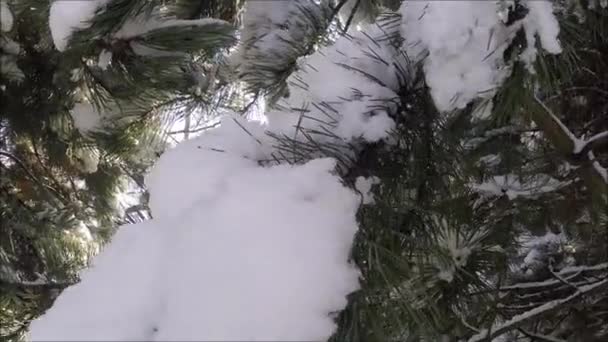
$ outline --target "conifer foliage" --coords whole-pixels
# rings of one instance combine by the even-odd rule
[[[216,53],[234,44],[233,26],[227,20],[204,21],[209,15],[231,21],[236,12],[236,3],[225,2],[121,0],[95,1],[6,0],[1,1],[0,74],[0,336],[12,340],[26,332],[28,322],[46,310],[60,291],[79,280],[77,272],[86,265],[89,259],[112,234],[120,223],[141,221],[149,216],[142,182],[145,171],[170,141],[202,126],[199,122],[215,104],[203,82]],[[172,124],[184,118],[186,112],[190,121],[187,126]],[[184,132],[171,133],[176,127]]]
[[[605,341],[608,337],[608,3],[602,0],[399,1],[395,0],[287,0],[283,1],[115,0],[72,1],[2,0],[2,35],[0,39],[0,206],[0,336],[22,339],[30,321],[34,340],[312,340],[365,341]],[[88,271],[77,273],[107,243]],[[176,140],[195,138],[165,152]],[[125,191],[137,196],[128,202]]]

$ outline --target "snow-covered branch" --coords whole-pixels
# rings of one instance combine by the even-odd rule
[[[467,342],[476,342],[486,340],[490,340],[518,327],[535,318],[562,307],[565,305],[570,304],[575,300],[582,296],[601,289],[608,284],[608,278],[607,278],[592,284],[580,287],[579,286],[575,293],[565,298],[553,300],[521,314],[515,316],[503,323],[489,329],[484,329],[479,333],[471,337]]]
[[[596,134],[591,137],[581,141],[581,143],[575,146],[574,153],[583,155],[587,152],[604,144],[608,144],[608,130],[600,133]]]
[[[543,131],[546,136],[560,153],[576,162],[583,159],[592,166],[590,169],[596,176],[608,186],[608,172],[593,156],[592,148],[608,142],[608,131],[597,134],[588,139],[582,140],[575,136],[568,128],[551,110],[542,100],[535,96],[536,102],[542,107],[543,111],[539,112],[533,111],[531,114],[533,120]],[[595,189],[594,185],[589,188]]]
[[[575,279],[595,272],[604,272],[608,271],[608,263],[602,263],[597,265],[587,266],[589,265],[571,266],[565,267],[558,272],[554,272],[556,276],[563,280],[555,279],[548,279],[543,281],[531,282],[523,282],[501,287],[498,289],[500,292],[521,291],[544,290],[559,284],[566,280],[568,283],[572,283]],[[607,274],[601,273],[598,275],[604,276]]]
[[[75,284],[77,282],[54,282],[42,277],[33,281],[19,280],[11,280],[0,278],[0,288],[3,286],[22,288],[36,288],[59,289],[63,289]]]

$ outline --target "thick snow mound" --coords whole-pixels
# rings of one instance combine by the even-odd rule
[[[234,173],[258,167],[258,160],[264,159],[266,144],[257,143],[266,138],[263,126],[255,122],[249,122],[235,116],[225,116],[218,128],[210,130],[200,137],[181,143],[178,148],[167,151],[157,162],[146,178],[146,184],[152,194],[149,205],[155,218],[162,218],[180,215],[198,200],[217,197],[225,185],[225,179]]]
[[[237,172],[226,178],[225,186],[213,200],[203,199],[184,218],[184,223],[176,227],[180,236],[173,249],[181,264],[170,268],[169,279],[179,279],[169,292],[167,310],[161,324],[156,341],[177,340],[287,341],[319,341],[328,339],[336,328],[330,313],[344,309],[347,303],[346,295],[358,288],[358,271],[348,263],[349,250],[357,227],[355,216],[359,198],[341,185],[339,179],[330,173],[335,163],[328,159],[320,159],[301,166],[277,166],[267,169],[259,167],[245,172]]]
[[[559,27],[553,12],[553,5],[551,1],[539,0],[524,2],[530,11],[526,18],[508,27],[501,13],[503,4],[495,1],[467,1],[463,0],[447,1],[430,1],[404,1],[400,10],[402,17],[401,33],[404,38],[404,50],[414,61],[422,62],[426,80],[437,108],[442,111],[448,111],[458,108],[463,108],[472,100],[479,97],[490,98],[510,74],[511,70],[503,58],[503,53],[508,47],[519,28],[524,27],[530,48],[522,54],[521,58],[530,65],[536,57],[535,40],[537,35],[544,50],[550,53],[561,53],[560,43],[557,38]]]
[[[344,186],[334,173],[335,161],[331,159],[316,159],[302,165],[261,166],[257,161],[266,155],[262,126],[227,116],[221,127],[164,154],[147,179],[154,219],[144,224],[123,227],[82,278],[82,282],[68,289],[45,315],[32,324],[32,340],[145,340],[156,341],[179,340],[232,340],[316,341],[328,339],[335,329],[332,313],[342,310],[347,304],[346,296],[358,288],[358,271],[349,261],[349,252],[357,229],[356,214],[360,200],[358,195]]]
[[[162,234],[163,228],[152,221],[135,225],[129,225],[121,227],[109,245],[94,260],[93,265],[82,274],[80,283],[65,290],[50,309],[39,319],[32,322],[30,326],[30,336],[33,341],[117,341],[148,340],[152,335],[158,314],[162,304],[163,293],[167,290],[160,281],[166,281],[165,267],[161,263],[168,261],[166,253],[167,243]]]

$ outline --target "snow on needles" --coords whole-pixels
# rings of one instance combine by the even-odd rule
[[[0,0],[0,30],[4,32],[9,32],[12,28],[14,19],[11,11],[8,5],[6,0]]]
[[[530,66],[536,57],[535,40],[537,35],[542,46],[548,53],[560,53],[561,49],[557,36],[559,29],[551,1],[525,1],[530,13],[521,22],[507,27],[501,15],[500,1],[404,1],[400,9],[402,16],[402,35],[405,39],[404,49],[414,61],[423,61],[426,80],[438,109],[444,111],[461,108],[477,97],[491,97],[495,91],[510,74],[510,69],[503,59],[503,54],[522,24],[525,29],[529,48],[523,54],[522,59]]]
[[[374,24],[299,61],[299,70],[288,78],[289,96],[280,100],[276,108],[266,114],[266,124],[251,122],[237,116],[225,116],[220,126],[165,153],[156,164],[146,180],[150,193],[150,206],[154,219],[146,223],[122,227],[109,246],[96,258],[92,267],[83,273],[81,282],[65,291],[46,314],[31,324],[32,340],[146,340],[155,341],[178,340],[327,340],[336,329],[332,314],[346,307],[348,294],[357,289],[359,272],[349,261],[349,252],[357,229],[356,214],[359,204],[372,201],[365,196],[374,181],[358,180],[359,193],[345,187],[336,173],[336,162],[318,149],[295,162],[281,164],[274,153],[279,149],[277,137],[303,141],[314,137],[315,143],[335,145],[354,158],[355,150],[361,143],[386,139],[394,126],[392,101],[397,97],[400,71],[407,65],[401,52],[384,39],[373,39],[388,34]],[[492,49],[500,49],[500,24],[494,3],[410,2],[403,4],[404,30],[409,36],[406,42],[419,41],[429,55],[425,62],[426,77],[438,106],[443,109],[460,106],[488,87],[495,87],[505,77],[496,56],[484,59],[489,39]],[[293,15],[291,2],[262,1],[246,8],[255,18],[246,20],[245,26],[264,32],[255,51],[277,47],[270,37],[294,36],[275,23]],[[420,11],[429,11],[426,16],[420,19]],[[538,30],[552,35],[554,30]],[[280,150],[282,156],[291,152]]]
[[[87,21],[93,17],[97,9],[109,2],[109,0],[60,0],[52,2],[50,10],[49,23],[52,37],[56,48],[60,51],[64,51],[71,35],[75,30],[87,27],[88,25]]]
[[[96,110],[90,103],[84,102],[77,102],[74,106],[70,112],[73,119],[74,126],[83,134],[88,132],[94,129],[99,127],[104,116]]]
[[[109,246],[95,261],[94,266],[83,274],[81,283],[66,290],[44,317],[31,324],[32,340],[244,340],[326,340],[334,332],[335,324],[330,314],[345,308],[347,294],[357,289],[359,272],[348,261],[352,241],[357,230],[356,213],[360,200],[358,195],[343,186],[339,177],[332,173],[336,163],[330,159],[317,159],[299,166],[283,165],[262,167],[254,160],[264,154],[264,146],[242,129],[262,133],[261,128],[235,117],[227,117],[218,129],[181,145],[163,155],[146,181],[149,187],[154,220],[138,225],[122,227]]]
[[[345,187],[336,173],[336,161],[322,155],[293,165],[276,163],[273,157],[277,142],[270,134],[295,137],[301,112],[286,109],[268,113],[266,125],[236,116],[224,116],[220,126],[163,154],[146,179],[150,194],[150,206],[154,219],[143,224],[122,227],[109,246],[83,275],[81,282],[65,291],[46,314],[30,325],[33,340],[282,340],[327,340],[335,330],[334,314],[347,306],[347,295],[358,288],[359,271],[348,259],[357,228],[356,215],[362,195]],[[372,44],[362,33],[342,40],[307,59],[309,68],[289,79],[305,78],[310,91],[300,91],[292,84],[290,97],[281,102],[285,109],[309,103],[308,121],[299,123],[310,129],[318,128],[314,123],[328,119],[325,113],[314,106],[341,97],[351,99],[342,107],[336,104],[333,121],[323,126],[330,136],[344,141],[344,147],[362,140],[375,141],[387,137],[393,122],[386,111],[374,113],[373,99],[391,99],[396,82],[393,70],[365,55]],[[339,64],[349,62],[338,50],[352,58],[356,67],[386,82],[382,86]],[[397,51],[375,47],[376,53],[387,58]],[[353,96],[349,83],[361,89],[361,96]],[[327,83],[327,75],[334,76],[334,82]]]
[[[325,142],[339,139],[344,142],[368,141],[373,142],[385,139],[396,125],[391,116],[395,111],[398,96],[396,92],[399,88],[399,68],[407,69],[407,63],[403,54],[384,38],[390,33],[374,24],[365,27],[363,31],[338,39],[333,45],[323,48],[301,61],[299,71],[291,75],[287,80],[289,87],[289,97],[279,100],[278,109],[265,113],[269,121],[269,129],[300,140],[306,140],[300,132],[294,133],[294,127],[299,127],[299,131],[305,131],[314,136],[316,142]],[[288,113],[283,108],[295,109]]]
[[[268,168],[259,167],[242,170],[224,178],[224,183],[216,198],[202,198],[184,219],[189,222],[178,227],[181,238],[174,248],[184,270],[174,269],[172,279],[180,279],[170,293],[165,316],[159,328],[157,340],[209,340],[320,341],[328,339],[335,331],[335,324],[330,314],[343,309],[347,303],[346,295],[358,288],[358,270],[348,262],[349,251],[357,228],[355,216],[359,201],[358,196],[341,184],[339,178],[331,173],[335,165],[331,159],[317,159],[300,166],[279,165]],[[192,296],[193,284],[205,284],[197,295]]]

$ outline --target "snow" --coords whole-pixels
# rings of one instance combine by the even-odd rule
[[[137,39],[138,36],[142,36],[155,30],[172,27],[189,26],[224,25],[228,25],[227,21],[211,18],[206,18],[193,20],[171,19],[162,18],[162,14],[157,16],[153,15],[152,16],[138,17],[126,20],[122,27],[113,34],[113,38],[126,40],[130,41],[130,46],[137,55],[144,56],[158,57],[167,56],[185,57],[187,55],[182,51],[169,51],[148,46]]]
[[[514,265],[513,269],[522,280],[537,280],[537,276],[552,267],[560,274],[562,274],[561,270],[565,267],[573,265],[575,261],[571,254],[575,251],[575,247],[572,241],[563,233],[556,234],[550,231],[541,236],[535,236],[527,234],[517,237],[521,246],[518,252],[518,265]],[[532,287],[536,285],[524,285],[515,285],[506,288],[521,288]],[[566,258],[560,259],[555,259],[556,254],[564,254]],[[540,282],[534,282],[536,284]]]
[[[397,65],[407,70],[405,58],[398,50],[387,42],[379,43],[377,38],[386,36],[386,32],[376,25],[369,25],[360,32],[355,32],[348,38],[340,38],[333,45],[323,48],[301,61],[299,70],[286,80],[289,87],[289,97],[280,99],[275,109],[266,113],[270,131],[305,141],[306,137],[302,132],[312,134],[318,143],[327,142],[342,145],[355,143],[359,140],[373,142],[388,138],[395,124],[391,116],[395,109],[394,101],[399,85]],[[299,128],[294,135],[294,126]],[[315,134],[318,132],[325,132],[328,134]],[[285,112],[284,108],[293,110]],[[332,75],[329,81],[327,75]],[[392,64],[387,61],[396,62]]]
[[[506,174],[504,175],[496,175],[481,183],[470,184],[470,188],[485,196],[501,196],[506,195],[509,200],[513,200],[519,197],[530,198],[534,198],[545,193],[556,191],[570,182],[562,182],[542,173],[528,179],[523,178],[513,174]]]
[[[483,167],[487,167],[489,168],[494,167],[500,164],[502,160],[501,156],[496,154],[489,154],[479,158],[476,164]]]
[[[111,64],[112,56],[112,52],[105,49],[100,52],[98,59],[98,67],[102,69],[103,70],[107,70],[108,66]]]
[[[114,35],[115,38],[128,39],[145,34],[153,30],[170,27],[191,26],[202,26],[223,24],[224,25],[228,23],[222,20],[211,18],[206,18],[193,20],[173,19],[165,19],[161,20],[153,16],[145,18],[147,20],[136,19],[128,20]]]
[[[602,166],[599,162],[595,157],[593,152],[589,150],[588,155],[588,159],[592,162],[592,166],[595,170],[596,172],[607,185],[608,183],[608,170]]]
[[[4,36],[0,41],[0,49],[3,50],[3,53],[13,55],[17,55],[20,53],[21,49],[20,45],[18,43],[6,36]]]
[[[30,338],[34,341],[62,340],[66,341],[107,340],[146,340],[152,333],[155,316],[162,305],[157,300],[153,300],[161,291],[162,273],[157,271],[163,263],[161,227],[150,222],[121,227],[109,245],[93,261],[93,266],[81,274],[81,283],[66,289],[42,318],[32,322],[30,328]],[[150,326],[142,327],[149,322]]]
[[[297,164],[276,164],[277,141],[270,136],[285,136],[307,142],[306,133],[325,132],[314,137],[318,142],[339,143],[344,154],[353,153],[357,144],[386,138],[394,124],[388,115],[392,108],[378,108],[378,99],[393,99],[397,82],[395,69],[365,55],[371,50],[388,59],[400,52],[387,46],[377,47],[361,32],[348,39],[343,39],[304,60],[302,70],[289,78],[291,95],[261,121],[250,121],[235,115],[225,116],[219,125],[163,154],[146,179],[153,219],[144,224],[124,227],[82,278],[82,282],[65,292],[48,312],[32,324],[32,339],[73,341],[86,339],[113,340],[327,340],[336,329],[332,314],[346,307],[348,294],[357,289],[359,272],[349,261],[350,250],[357,228],[356,215],[360,202],[370,202],[368,191],[359,194],[345,187],[336,172],[336,161],[314,153]],[[347,67],[347,63],[385,82],[380,84]],[[358,181],[359,191],[369,189],[374,180]],[[307,91],[293,85],[302,79],[310,86]],[[371,36],[381,33],[373,27],[365,33]],[[307,104],[306,117],[297,109]],[[85,128],[95,126],[86,119],[87,124]],[[332,82],[327,82],[327,75],[332,75]],[[358,92],[349,87],[355,84]]]
[[[535,317],[541,315],[573,300],[587,293],[595,290],[604,286],[608,283],[608,279],[604,279],[591,284],[578,287],[576,292],[567,297],[559,299],[554,299],[525,312],[514,316],[503,323],[497,324],[490,329],[483,329],[478,333],[468,339],[468,342],[475,342],[488,340],[492,337],[495,337],[513,328],[514,328]]]
[[[529,12],[524,23],[524,27],[528,35],[531,33],[538,35],[543,49],[552,54],[559,54],[562,50],[558,39],[559,29],[559,23],[553,13],[553,3],[549,0],[536,0],[532,1],[528,0],[525,5],[529,8]]]
[[[526,51],[522,52],[521,58],[526,63],[529,70],[533,72],[532,63],[535,61],[537,53],[536,44],[537,35],[543,48],[548,52],[554,54],[562,53],[561,46],[558,39],[559,27],[557,19],[553,14],[553,5],[551,1],[547,0],[536,0],[532,1],[528,0],[525,5],[529,8],[529,12],[522,22],[526,33],[527,46]]]
[[[369,177],[365,178],[360,176],[355,181],[355,189],[361,194],[362,198],[362,204],[374,204],[375,202],[372,189],[373,186],[380,183],[380,179],[377,177]]]
[[[0,58],[0,75],[4,77],[8,80],[19,83],[23,80],[25,76],[22,70],[20,69],[14,56],[2,55]]]
[[[0,3],[0,30],[4,32],[8,32],[12,30],[13,24],[14,19],[11,11],[8,5],[6,0],[1,0]]]
[[[589,9],[593,9],[597,8],[599,2],[599,6],[602,8],[604,8],[608,7],[608,0],[589,0],[588,3],[588,7]]]
[[[264,147],[258,144],[255,139],[265,139],[263,126],[254,122],[246,122],[236,117],[225,117],[218,128],[208,130],[199,138],[182,142],[178,148],[166,152],[156,163],[154,167],[146,178],[146,184],[162,196],[151,196],[149,205],[155,218],[168,218],[181,215],[183,211],[190,209],[184,206],[204,196],[212,198],[220,193],[224,182],[223,177],[227,177],[233,173],[243,169],[258,168],[257,160],[266,159]],[[240,125],[245,125],[247,130],[257,138],[254,139],[248,134],[234,121],[239,120]],[[198,152],[186,158],[182,151],[193,150]],[[201,177],[199,170],[201,164],[205,166],[205,177]],[[168,169],[172,169],[170,178],[163,171]],[[232,138],[226,140],[227,135]],[[194,188],[191,184],[198,184]]]
[[[289,77],[290,95],[266,113],[264,120],[250,121],[236,115],[225,115],[219,125],[163,154],[146,178],[153,220],[141,224],[123,227],[83,276],[82,282],[67,290],[47,313],[32,324],[31,331],[34,340],[309,340],[327,340],[335,330],[334,315],[347,305],[346,296],[358,288],[359,271],[348,259],[357,228],[356,214],[360,203],[370,203],[369,189],[377,181],[372,178],[356,180],[359,193],[345,187],[337,173],[337,162],[318,151],[292,165],[277,163],[278,142],[272,137],[284,136],[306,143],[312,134],[316,142],[331,144],[344,153],[354,155],[358,144],[387,138],[394,124],[390,117],[393,107],[377,105],[395,98],[398,84],[396,67],[369,56],[374,55],[387,60],[399,60],[400,52],[388,44],[379,46],[370,37],[386,34],[376,26],[369,26],[366,32],[358,32],[300,61],[303,68]],[[76,126],[85,131],[97,125],[98,114],[85,102],[72,110]],[[309,87],[297,87],[298,82],[304,82]],[[303,106],[309,109],[306,113],[297,109]]]
[[[532,237],[530,238],[522,244],[524,251],[528,250],[523,261],[526,264],[530,264],[535,262],[539,257],[544,256],[539,249],[547,249],[546,246],[557,246],[567,243],[566,237],[561,234],[555,234],[551,232],[547,232],[544,236]]]
[[[97,150],[90,147],[85,148],[74,148],[73,155],[74,159],[78,162],[78,166],[81,171],[87,173],[93,173],[97,171],[100,159],[99,153]]]
[[[599,133],[592,136],[587,139],[576,139],[574,142],[574,149],[572,153],[577,154],[581,152],[588,146],[602,140],[607,139],[608,141],[608,131],[604,131],[604,132]]]
[[[259,0],[257,1],[246,1],[243,10],[243,22],[241,32],[241,43],[236,53],[231,56],[231,64],[238,72],[240,78],[247,82],[261,82],[268,86],[274,84],[278,79],[277,70],[286,69],[307,49],[307,45],[311,43],[310,37],[316,33],[316,28],[308,22],[312,17],[316,18],[319,22],[323,22],[324,16],[318,1],[310,0],[287,0],[283,1],[267,0]],[[300,10],[306,9],[306,15]]]
[[[356,192],[347,188],[339,177],[340,167],[325,151],[315,151],[293,164],[277,162],[278,141],[272,137],[283,137],[304,143],[329,145],[342,154],[354,157],[359,144],[387,139],[394,128],[395,106],[389,104],[398,96],[400,63],[407,64],[400,50],[377,38],[387,33],[372,24],[297,62],[298,70],[287,79],[290,94],[269,110],[261,121],[250,121],[235,115],[226,115],[218,126],[164,153],[146,178],[153,220],[123,227],[82,276],[82,282],[66,290],[47,313],[31,324],[32,340],[187,340],[327,340],[336,329],[333,315],[346,307],[348,294],[358,289],[359,270],[348,260],[357,228],[356,214],[360,204],[373,204],[372,188],[379,179],[358,177],[354,185]],[[489,98],[511,72],[501,57],[518,26],[505,27],[496,2],[454,1],[409,1],[402,4],[404,51],[423,66],[426,79],[438,108],[443,111],[462,108],[477,97]],[[259,1],[245,4],[243,41],[255,41],[254,46],[245,44],[234,57],[242,72],[258,64],[261,52],[270,55],[287,49],[282,37],[292,41],[307,35],[300,26],[284,24],[298,19],[294,17],[295,1]],[[459,230],[444,224],[439,243],[446,260],[436,259],[437,277],[451,283],[456,272],[464,267],[484,236],[483,230],[471,238],[460,235]],[[86,26],[85,20],[109,0],[84,1],[54,1],[51,10],[51,29],[57,49],[64,50],[72,30]],[[513,175],[499,175],[483,183],[470,186],[485,195],[505,195],[511,198],[534,196],[560,188],[565,184],[547,176],[525,181]],[[530,14],[521,22],[530,43],[538,39],[548,53],[560,53],[559,32],[550,1],[529,1]],[[174,20],[164,21],[128,22],[114,38],[130,38],[159,28],[180,25],[207,25],[208,19],[196,21]],[[84,101],[73,108],[74,125],[83,133],[98,127],[104,116]],[[523,262],[534,263],[541,257],[536,244],[531,244]],[[111,62],[112,53],[104,50],[98,57],[98,65],[104,70]],[[500,163],[499,155],[485,155],[478,162],[489,167]],[[532,43],[523,58],[531,64],[537,54]],[[138,54],[170,53],[139,46]],[[478,118],[488,117],[492,104],[476,113]],[[504,324],[512,325],[526,318],[522,315]],[[575,151],[582,148],[581,141],[574,139]],[[284,154],[295,159],[296,152],[279,151]],[[471,340],[482,340],[485,330]],[[489,138],[497,129],[474,142]]]
[[[89,24],[86,22],[91,19],[97,10],[102,6],[109,2],[109,0],[58,0],[51,3],[49,22],[51,33],[55,46],[60,51],[64,51],[67,47],[70,36],[76,30],[86,28]]]
[[[355,217],[359,198],[342,186],[338,178],[328,173],[334,168],[334,161],[320,158],[298,167],[283,165],[237,173],[227,180],[227,189],[212,203],[204,199],[201,203],[207,210],[192,211],[192,222],[205,222],[204,230],[198,226],[188,227],[179,246],[186,269],[203,269],[183,278],[171,294],[166,314],[167,328],[161,326],[157,340],[315,340],[327,340],[336,328],[330,313],[344,308],[347,304],[346,295],[357,288],[358,272],[347,262],[351,243],[357,228]],[[205,283],[206,290],[193,297],[191,283],[198,284]],[[210,309],[198,311],[196,316],[183,308],[205,308]],[[201,258],[192,258],[192,251],[201,249]]]
[[[154,219],[145,223],[122,227],[107,248],[95,259],[93,267],[84,272],[81,283],[67,290],[42,318],[32,323],[31,332],[33,340],[248,340],[327,340],[336,328],[330,313],[343,309],[347,305],[346,295],[358,288],[358,271],[348,260],[352,242],[357,229],[356,214],[360,200],[357,194],[344,186],[334,173],[335,161],[325,158],[298,165],[262,166],[256,161],[268,152],[261,124],[230,116],[223,119],[222,125],[165,153],[146,180],[150,193],[150,205]]]
[[[464,107],[473,99],[485,92],[491,97],[494,91],[510,73],[502,61],[503,52],[509,45],[504,43],[509,40],[510,30],[503,25],[497,13],[497,6],[496,2],[462,1],[408,1],[402,3],[402,34],[405,39],[404,46],[407,53],[416,61],[423,61],[426,80],[438,109],[444,111]]]
[[[77,102],[74,106],[70,112],[73,119],[74,125],[81,133],[85,133],[90,131],[99,126],[103,117],[90,103],[84,102]]]
[[[258,1],[245,3],[243,19],[243,26],[241,39],[244,43],[252,40],[256,41],[255,45],[260,50],[268,53],[272,51],[278,43],[276,37],[281,36],[288,35],[289,31],[285,32],[277,26],[282,23],[288,22],[291,16],[290,13],[294,7],[294,1],[285,1],[262,0]],[[241,58],[246,58],[247,50],[253,47],[244,45],[241,52],[239,54]],[[240,61],[245,63],[245,60]]]
[[[551,1],[529,1],[525,3],[531,11],[521,24],[508,27],[504,23],[501,17],[500,3],[492,1],[404,1],[401,7],[402,20],[401,31],[404,38],[404,50],[416,62],[422,62],[426,80],[436,105],[440,111],[448,111],[459,108],[463,108],[472,100],[479,97],[484,98],[491,98],[497,89],[510,74],[511,70],[503,59],[503,53],[510,43],[520,25],[525,26],[527,38],[533,41],[538,34],[543,48],[550,53],[560,53],[561,49],[557,37],[559,27],[553,14]],[[531,63],[536,55],[533,45],[526,53],[526,60]]]
[[[487,234],[486,229],[480,229],[472,235],[466,235],[459,229],[451,225],[445,218],[434,217],[435,226],[439,228],[437,235],[437,245],[439,248],[435,251],[437,254],[433,255],[431,259],[431,263],[437,270],[437,277],[446,282],[452,282],[456,273],[467,265],[469,258],[473,252],[482,248],[481,242]],[[486,249],[488,251],[499,251],[498,246],[494,246]]]

